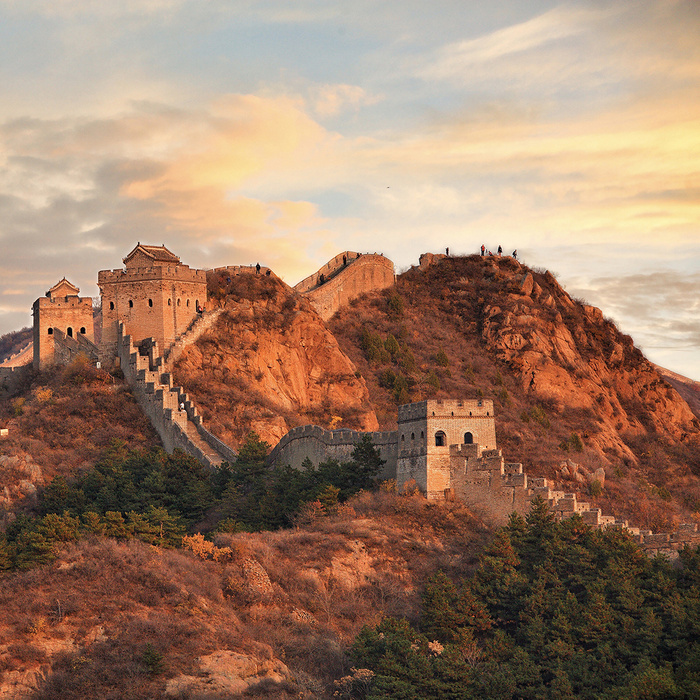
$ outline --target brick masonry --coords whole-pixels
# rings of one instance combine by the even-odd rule
[[[381,254],[360,254],[350,251],[346,251],[335,257],[314,273],[297,284],[294,289],[306,297],[323,320],[328,320],[341,308],[362,294],[391,287],[395,282],[395,274],[393,262]]]

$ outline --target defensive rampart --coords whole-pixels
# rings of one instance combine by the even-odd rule
[[[368,292],[381,290],[392,286],[395,281],[395,273],[392,261],[380,254],[363,254],[347,251],[336,256],[317,271],[297,284],[294,289],[306,297],[323,320],[328,320],[339,309],[360,295]]]
[[[60,330],[56,328],[53,333],[54,351],[54,362],[61,364],[68,364],[79,355],[83,355],[94,362],[98,360],[99,356],[99,348],[84,335],[80,334],[74,337],[68,336]]]
[[[656,533],[631,526],[627,521],[604,515],[601,510],[584,501],[579,501],[577,494],[553,489],[546,478],[527,476],[520,463],[506,463],[499,449],[483,450],[477,445],[451,445],[450,450],[450,478],[452,487],[445,490],[444,497],[450,500],[458,498],[487,520],[496,525],[505,525],[511,513],[516,512],[524,516],[529,512],[532,500],[539,496],[547,502],[555,517],[560,520],[579,515],[584,523],[595,529],[617,529],[627,531],[633,538],[650,556],[663,555],[671,559],[677,558],[679,550],[687,545],[700,546],[700,535],[695,524],[682,524],[677,531],[670,533]]]
[[[150,342],[147,354],[135,347],[130,335],[124,335],[124,324],[119,324],[118,344],[120,364],[126,380],[130,386],[140,406],[161,438],[166,451],[171,452],[179,448],[210,467],[216,467],[224,461],[235,461],[235,452],[203,427],[201,417],[194,403],[181,387],[173,386],[171,374],[158,369],[159,350],[156,342]]]
[[[268,465],[288,465],[301,470],[303,461],[308,458],[314,466],[329,459],[344,461],[349,460],[356,445],[364,435],[369,434],[375,447],[379,449],[382,459],[386,460],[382,473],[378,476],[382,479],[395,478],[397,457],[397,433],[393,431],[365,433],[348,429],[328,430],[314,425],[296,427],[286,434],[271,452],[267,460]]]

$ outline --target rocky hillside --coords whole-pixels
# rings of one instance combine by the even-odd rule
[[[700,508],[700,424],[686,402],[634,345],[599,310],[569,296],[549,272],[532,270],[510,258],[424,256],[422,265],[399,276],[395,289],[365,298],[338,313],[328,324],[336,338],[365,378],[382,428],[395,427],[396,404],[431,397],[493,398],[496,406],[498,440],[509,460],[523,462],[528,472],[557,480],[565,490],[588,488],[586,484],[573,484],[571,468],[562,474],[561,463],[568,459],[590,472],[604,467],[607,477],[605,492],[596,499],[606,511],[625,516],[642,525],[664,526],[667,518],[687,519]]]
[[[185,350],[174,368],[174,379],[196,399],[208,428],[227,443],[237,447],[250,431],[255,431],[273,446],[291,427],[312,422],[326,427],[339,425],[365,430],[376,430],[377,421],[364,380],[309,303],[275,276],[241,275],[230,279],[223,273],[209,278],[210,300],[225,309],[214,328]]]
[[[333,697],[334,681],[351,672],[346,650],[364,624],[373,624],[384,615],[418,616],[421,589],[427,577],[441,568],[455,577],[471,571],[488,532],[469,512],[456,505],[438,508],[419,498],[365,493],[347,505],[339,516],[316,519],[296,529],[273,533],[218,535],[216,550],[191,544],[190,551],[165,550],[135,541],[123,542],[98,537],[65,547],[54,563],[30,571],[0,575],[0,698],[37,700],[99,698],[229,698],[233,697],[314,698]]]
[[[0,439],[0,523],[12,508],[33,505],[37,490],[57,475],[66,475],[78,469],[90,466],[115,439],[134,449],[141,449],[161,445],[158,436],[144,417],[131,393],[123,383],[79,358],[67,367],[40,373],[28,372],[25,385],[17,395],[0,401],[0,425],[8,429],[8,436]]]

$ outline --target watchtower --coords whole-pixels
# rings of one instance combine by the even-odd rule
[[[119,321],[124,323],[126,333],[130,335],[135,343],[152,336],[158,343],[162,353],[188,328],[200,309],[205,307],[207,300],[206,271],[192,269],[181,263],[180,258],[163,246],[144,245],[139,243],[123,260],[124,269],[99,271],[98,284],[101,293],[103,326],[101,349],[101,357],[106,364],[117,357],[117,329]]]
[[[428,498],[442,498],[445,489],[450,487],[450,445],[474,445],[475,450],[496,449],[495,421],[492,400],[428,400],[416,403],[400,406],[398,412],[398,440],[397,485],[400,489],[412,478]]]
[[[42,369],[54,362],[54,332],[59,331],[68,338],[75,338],[81,336],[94,343],[93,305],[91,297],[79,297],[79,289],[64,277],[33,304],[33,365],[35,369]]]

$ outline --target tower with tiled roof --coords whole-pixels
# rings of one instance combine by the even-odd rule
[[[33,303],[33,365],[35,369],[43,369],[55,361],[55,338],[59,335],[77,340],[83,338],[94,343],[93,305],[91,297],[79,297],[79,288],[64,278]]]
[[[117,356],[117,330],[119,321],[124,323],[126,333],[130,335],[135,343],[147,338],[155,338],[162,353],[186,330],[197,315],[197,309],[205,307],[207,299],[206,273],[202,270],[194,270],[183,264],[179,257],[163,246],[139,244],[123,259],[124,269],[99,271],[98,280],[102,301],[102,326],[101,357],[107,363]]]

